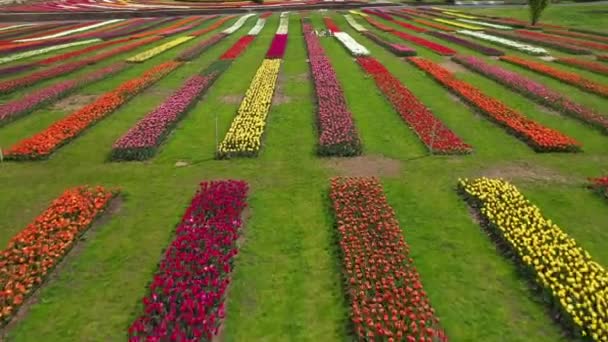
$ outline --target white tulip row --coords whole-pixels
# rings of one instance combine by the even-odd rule
[[[334,35],[351,53],[352,55],[357,56],[367,56],[371,54],[364,46],[360,44],[346,32],[335,32]]]
[[[523,52],[535,55],[547,55],[548,53],[546,49],[526,44],[511,40],[486,34],[482,32],[478,32],[466,30],[458,30],[457,33],[477,38],[491,42],[496,44],[501,45],[519,50]]]
[[[264,26],[266,22],[266,19],[262,18],[258,18],[258,19],[255,25],[248,33],[248,35],[258,35]]]
[[[28,24],[22,24],[12,25],[0,28],[0,31],[4,31],[6,30],[18,28],[23,27],[35,25],[36,24],[30,23]]]
[[[112,19],[114,20],[109,20],[95,24],[90,25],[70,30],[63,31],[53,34],[40,37],[25,39],[15,40],[15,42],[26,42],[43,40],[62,37],[65,36],[89,30],[110,24],[116,23],[117,22],[124,21],[124,19]]]
[[[2,64],[30,57],[47,53],[53,51],[72,47],[82,45],[88,44],[101,41],[101,39],[96,38],[93,39],[75,42],[57,45],[47,47],[39,49],[27,51],[7,56],[7,57],[0,58],[0,64]]]
[[[242,27],[249,18],[255,15],[256,14],[247,14],[242,16],[233,24],[233,25],[226,29],[221,32],[227,34],[231,34],[233,33]]]
[[[279,26],[276,32],[276,34],[287,34],[288,32],[288,25],[289,23],[288,12],[282,12],[280,16],[280,21]]]
[[[475,20],[463,19],[457,19],[458,21],[467,22],[465,23],[475,24],[481,26],[489,27],[499,29],[505,30],[509,30],[513,28],[509,26],[495,24],[489,23],[484,22]]]
[[[344,16],[349,25],[355,30],[359,32],[363,32],[368,30],[364,27],[354,19],[351,15],[348,14]]]

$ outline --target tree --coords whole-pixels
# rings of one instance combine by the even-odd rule
[[[549,0],[528,0],[530,15],[531,23],[533,26],[536,25],[544,9],[548,6],[549,2]]]

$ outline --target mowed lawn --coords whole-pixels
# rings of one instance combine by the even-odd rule
[[[86,183],[121,188],[123,200],[119,211],[84,240],[77,256],[69,258],[64,267],[41,289],[39,299],[8,333],[7,341],[125,341],[128,326],[142,311],[141,301],[164,250],[173,237],[174,228],[201,181],[216,179],[244,179],[251,185],[243,239],[227,301],[228,311],[221,339],[228,341],[350,341],[348,310],[343,289],[336,240],[327,194],[332,175],[378,175],[397,215],[426,290],[448,336],[454,341],[565,341],[561,330],[509,260],[502,257],[471,216],[455,190],[458,178],[484,176],[508,178],[549,217],[591,253],[598,262],[607,266],[608,202],[585,188],[586,178],[608,173],[608,137],[574,119],[554,113],[495,83],[421,47],[414,46],[418,53],[456,71],[457,75],[537,121],[572,136],[583,144],[584,153],[534,153],[529,147],[472,110],[422,72],[353,31],[339,13],[308,13],[317,29],[323,28],[322,15],[331,15],[340,27],[364,45],[448,126],[475,149],[471,156],[431,156],[345,49],[332,37],[320,39],[337,73],[363,143],[363,156],[351,161],[319,158],[315,154],[317,138],[313,93],[300,19],[305,14],[291,13],[288,46],[279,78],[278,94],[269,114],[262,152],[257,159],[214,160],[215,140],[222,139],[252,78],[263,59],[278,24],[278,15],[273,15],[254,43],[219,79],[179,125],[155,158],[148,162],[109,163],[108,158],[113,142],[181,85],[187,77],[209,65],[256,22],[251,19],[240,30],[139,95],[53,155],[47,162],[0,163],[0,244],[5,246],[9,239],[29,223],[66,188]],[[0,129],[0,146],[6,148],[71,112],[66,106],[49,106]],[[156,64],[171,59],[198,40],[210,37],[213,31],[113,77],[78,90],[71,98],[102,94]],[[608,100],[494,59],[490,62],[533,78],[605,114]],[[546,22],[573,25],[573,14],[603,7],[549,7]],[[608,85],[608,77],[556,64],[557,68],[576,72]],[[493,10],[501,15],[526,18],[526,9]],[[470,55],[476,52],[424,35],[419,35]],[[600,22],[588,20],[585,27],[602,29]],[[376,33],[395,43],[400,39],[372,29]],[[26,95],[30,88],[0,100]],[[134,53],[129,53],[102,63],[106,65]],[[187,162],[187,166],[176,166],[177,161]],[[61,79],[72,78],[84,70]]]

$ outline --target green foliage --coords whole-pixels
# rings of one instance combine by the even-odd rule
[[[541,15],[544,10],[548,5],[550,1],[551,0],[528,0],[531,24],[536,25]]]

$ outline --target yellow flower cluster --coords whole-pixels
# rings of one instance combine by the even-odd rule
[[[453,26],[462,28],[470,30],[483,30],[483,28],[479,26],[467,24],[460,22],[444,19],[434,19],[435,21],[447,24]]]
[[[490,223],[492,228],[512,247],[526,267],[534,271],[538,283],[549,292],[560,305],[563,311],[569,315],[575,327],[584,336],[589,336],[596,341],[608,341],[608,272],[600,265],[592,260],[590,255],[556,225],[542,216],[540,210],[526,199],[514,186],[505,181],[498,179],[479,178],[475,180],[459,180],[459,187],[471,198],[480,203],[480,212]]]
[[[128,62],[132,62],[139,63],[147,60],[163,52],[172,48],[188,41],[194,38],[193,36],[182,36],[161,45],[152,48],[130,57],[125,60]]]
[[[257,71],[237,112],[237,114],[223,140],[219,147],[219,153],[220,157],[225,157],[231,155],[255,155],[259,150],[261,146],[261,140],[266,123],[266,119],[271,103],[279,70],[281,63],[281,59],[265,59]]]

